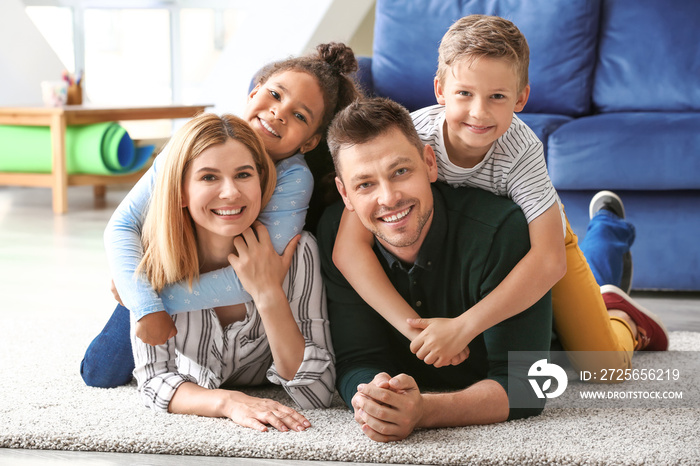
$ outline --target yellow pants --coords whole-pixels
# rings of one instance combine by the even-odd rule
[[[569,359],[576,370],[626,369],[631,367],[631,359],[636,343],[631,329],[625,321],[609,315],[600,292],[600,288],[578,244],[578,238],[573,232],[567,219],[565,243],[567,264],[567,273],[552,289],[552,299],[554,322],[554,328],[565,351],[582,353],[567,353]],[[605,352],[596,354],[591,352]]]

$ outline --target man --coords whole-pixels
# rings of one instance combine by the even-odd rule
[[[529,250],[528,228],[521,210],[511,201],[474,188],[457,189],[438,183],[435,156],[430,146],[421,143],[406,109],[386,99],[370,99],[353,103],[336,117],[329,131],[328,140],[337,175],[336,184],[345,204],[375,237],[374,251],[393,285],[423,319],[457,317],[491,292]],[[459,365],[438,368],[425,364],[410,352],[409,342],[358,296],[332,262],[332,250],[343,207],[340,203],[328,208],[318,226],[318,237],[328,298],[331,332],[337,360],[337,388],[366,435],[377,442],[405,439],[414,429],[494,423],[541,413],[545,401],[537,399],[527,379],[531,362],[520,361],[515,352],[528,352],[547,358],[551,337],[551,302],[549,293],[527,310],[488,329],[470,342],[468,359]],[[426,388],[440,391],[429,394]]]

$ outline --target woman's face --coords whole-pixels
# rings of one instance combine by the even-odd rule
[[[228,139],[225,143],[212,145],[191,162],[184,175],[183,192],[183,207],[187,207],[194,222],[199,242],[222,238],[229,239],[240,234],[251,225],[258,216],[261,208],[261,192],[260,179],[252,153],[245,145],[235,139]]]
[[[261,137],[271,158],[275,163],[300,151],[304,153],[314,148],[320,140],[321,135],[317,133],[323,118],[324,106],[322,90],[314,77],[306,72],[292,71],[285,71],[272,75],[264,84],[258,84],[250,93],[243,117]]]

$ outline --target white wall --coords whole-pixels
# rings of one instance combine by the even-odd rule
[[[25,12],[24,4],[19,0],[1,0],[0,13],[0,106],[42,105],[40,82],[44,80],[60,80],[64,66]]]
[[[332,41],[349,42],[373,6],[376,0],[309,0],[299,1],[277,0],[259,0],[250,3],[241,27],[225,47],[216,66],[206,82],[199,100],[203,103],[214,105],[214,111],[240,114],[246,102],[250,80],[259,69],[269,62],[303,54],[313,50],[316,44]]]
[[[247,8],[241,27],[225,47],[217,64],[206,82],[198,103],[213,104],[216,112],[231,112],[240,114],[245,104],[250,81],[256,71],[269,62],[310,52],[319,43],[334,41],[349,43],[359,41],[356,34],[366,28],[376,0],[306,0],[300,1],[278,0],[257,0],[253,2],[240,2]],[[22,0],[0,0],[0,106],[27,105],[41,105],[40,81],[59,79],[64,66],[25,12]],[[367,54],[365,50],[358,50],[357,54]]]

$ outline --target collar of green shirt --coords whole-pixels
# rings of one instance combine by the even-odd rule
[[[392,270],[397,267],[409,272],[413,267],[417,266],[427,271],[431,270],[435,266],[437,257],[447,245],[444,244],[447,232],[447,226],[448,224],[445,203],[441,193],[432,185],[432,189],[434,204],[434,209],[432,221],[430,228],[422,244],[414,264],[406,264],[389,252],[379,241],[375,241],[375,245],[380,253],[385,259]]]

